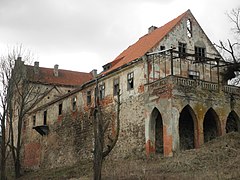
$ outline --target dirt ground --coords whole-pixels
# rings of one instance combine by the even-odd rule
[[[127,159],[115,161],[106,160],[103,165],[102,174],[102,179],[110,180],[119,179],[147,179],[151,180],[160,179],[168,179],[172,180],[179,179],[240,179],[240,133],[230,133],[224,136],[219,137],[205,144],[200,148],[191,150],[184,151],[170,158],[165,158],[158,156],[153,156],[149,158],[137,159]],[[84,162],[73,167],[68,167],[45,171],[34,172],[25,174],[21,179],[69,179],[73,180],[82,179],[92,179],[92,162]]]

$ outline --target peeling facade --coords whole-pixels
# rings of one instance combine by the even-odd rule
[[[172,156],[182,150],[198,148],[205,142],[231,131],[239,131],[240,100],[239,102],[240,91],[238,87],[231,86],[224,82],[221,73],[224,69],[218,66],[221,62],[221,57],[189,10],[181,15],[159,28],[151,27],[149,33],[141,38],[134,44],[121,53],[116,59],[105,65],[102,73],[84,82],[67,93],[59,93],[60,86],[54,86],[53,90],[40,101],[29,113],[26,119],[23,141],[23,167],[28,168],[48,168],[73,164],[81,160],[91,158],[93,145],[92,124],[90,116],[91,109],[94,105],[94,92],[97,79],[101,98],[100,102],[103,110],[105,119],[111,120],[110,127],[110,133],[114,135],[115,130],[116,104],[116,97],[115,93],[117,89],[121,89],[120,134],[119,139],[109,158],[126,158],[135,156],[140,157],[152,154],[161,154],[165,156]],[[44,125],[48,127],[47,133],[42,136],[32,128]],[[40,84],[46,89],[46,84]],[[63,88],[61,92],[67,90]]]

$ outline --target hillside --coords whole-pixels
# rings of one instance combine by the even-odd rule
[[[240,133],[230,133],[224,136],[219,137],[205,144],[201,148],[185,151],[180,153],[171,158],[166,158],[155,156],[154,157],[134,160],[135,159],[127,159],[115,161],[106,160],[104,163],[102,174],[103,179],[147,179],[151,180],[158,179],[240,179]],[[56,169],[49,171],[41,171],[27,174],[20,179],[92,179],[92,174],[91,170],[92,166],[91,162],[84,162],[83,164],[75,165],[77,166]]]

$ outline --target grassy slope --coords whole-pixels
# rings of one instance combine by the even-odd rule
[[[240,179],[240,133],[231,133],[215,139],[205,144],[199,149],[185,151],[178,154],[171,158],[165,158],[158,156],[154,156],[149,158],[133,160],[133,159],[113,161],[107,160],[104,163],[102,172],[103,176],[103,179],[148,179],[154,180],[155,179]],[[36,172],[27,173],[21,178],[22,180],[33,179],[92,179],[92,162],[82,162],[72,167],[58,168],[50,170],[44,170]]]

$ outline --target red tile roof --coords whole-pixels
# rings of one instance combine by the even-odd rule
[[[54,76],[54,69],[52,68],[48,68],[38,67],[39,69],[38,74],[34,73],[34,66],[32,66],[26,65],[27,69],[27,74],[30,81],[46,84],[60,85],[67,86],[79,86],[93,78],[92,73],[88,73],[72,71],[66,70],[58,69],[58,77]]]
[[[185,15],[187,13],[191,11],[189,10],[188,10],[176,18],[169,22],[163,26],[158,28],[152,32],[143,36],[134,44],[130,46],[125,50],[111,62],[111,68],[103,73],[104,74],[105,74],[122,66],[128,63],[141,57],[155,46],[172,30],[180,21]]]

